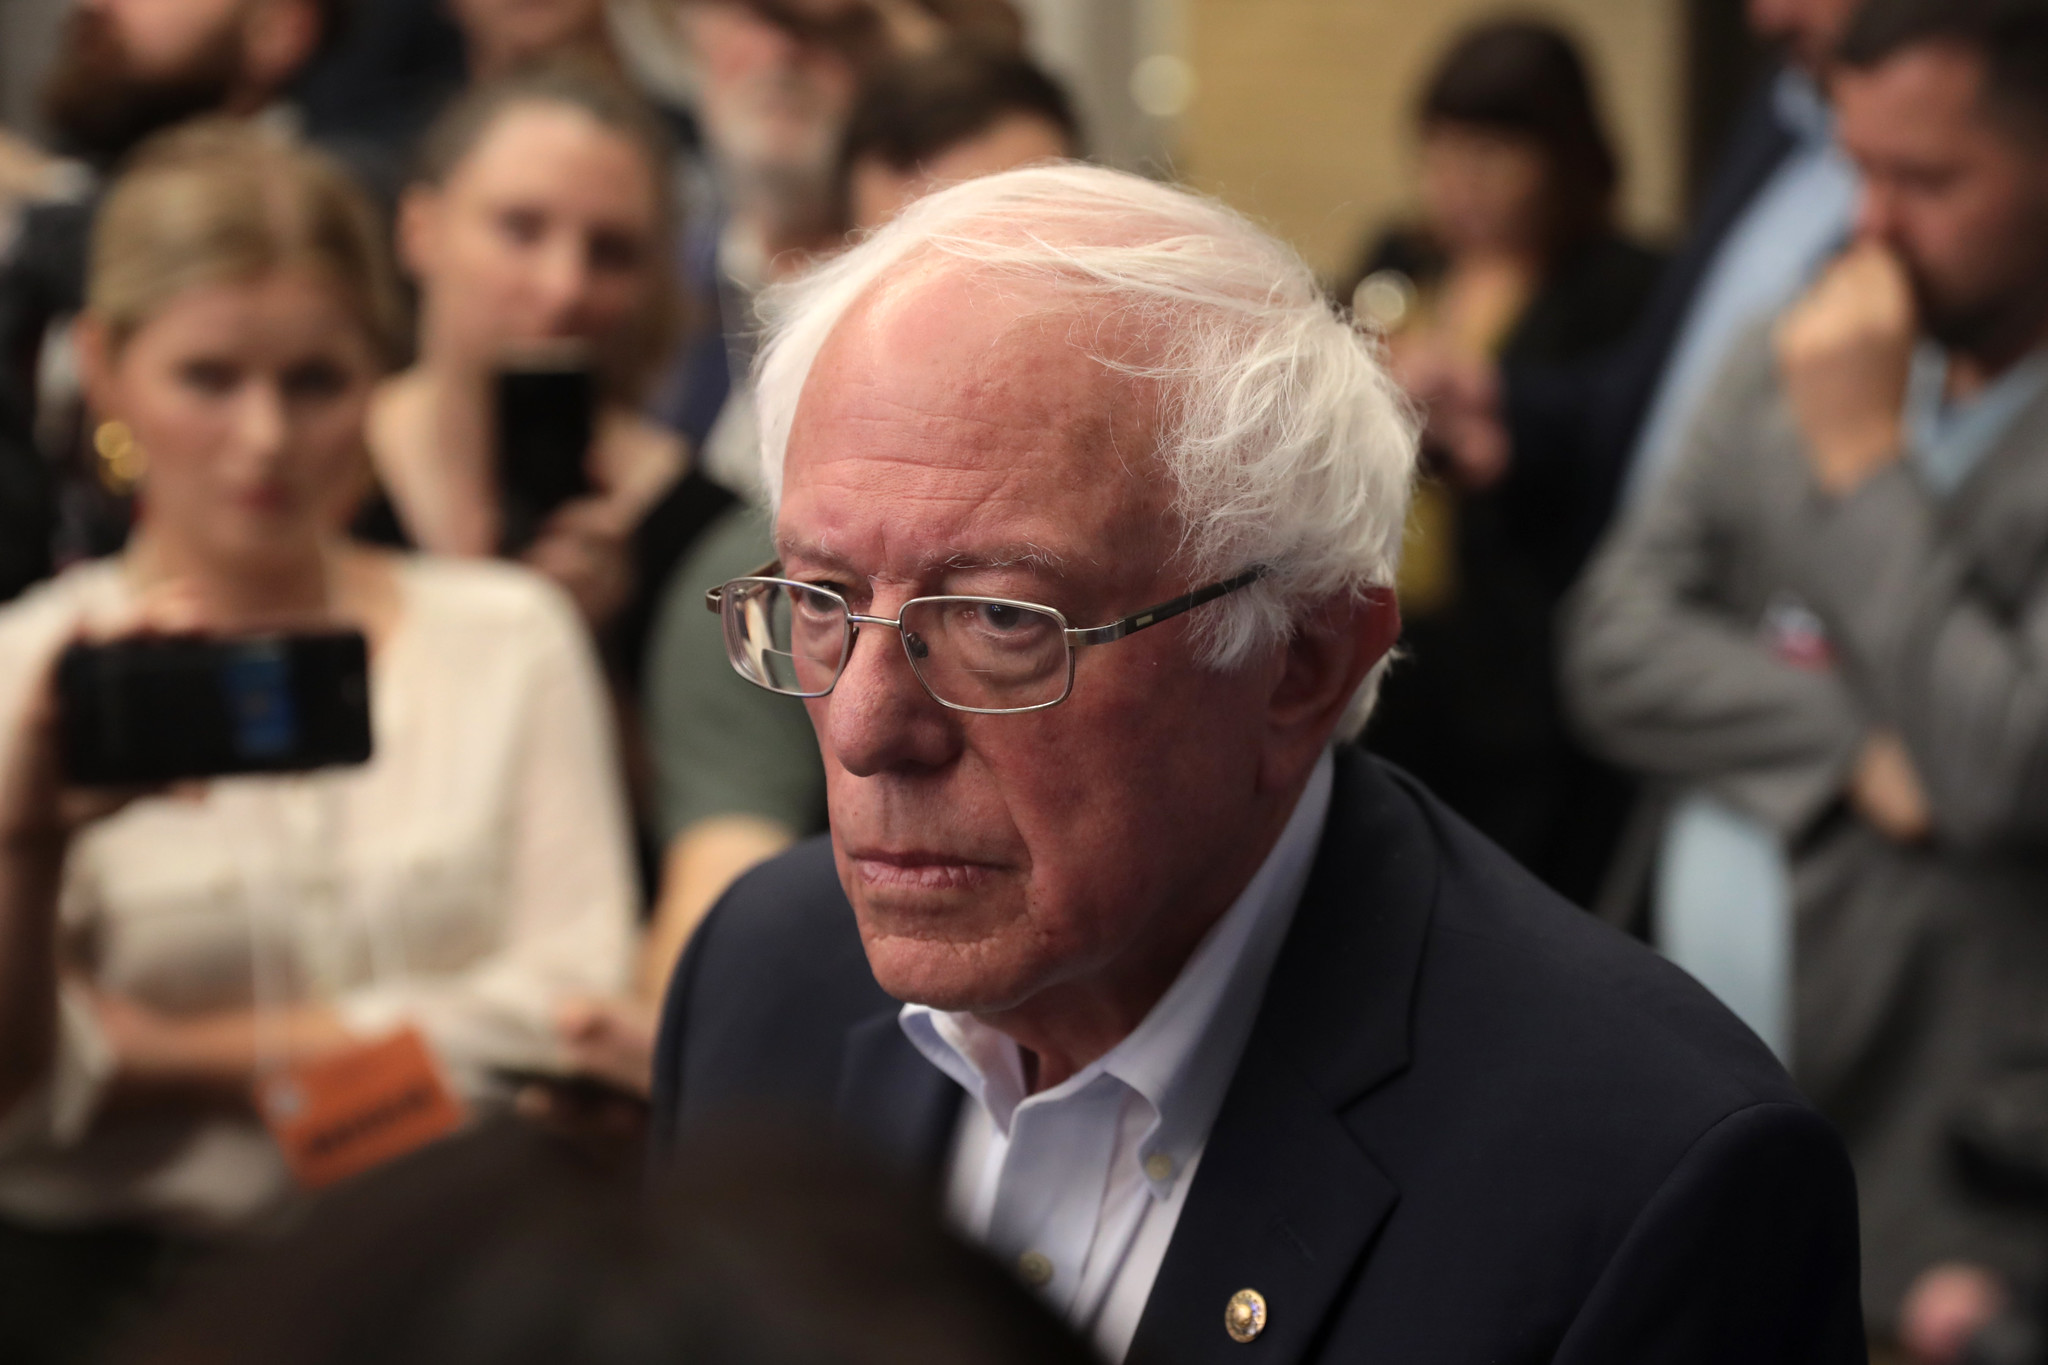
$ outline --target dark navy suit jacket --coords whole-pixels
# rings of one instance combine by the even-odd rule
[[[1787,1362],[1863,1365],[1854,1181],[1841,1145],[1757,1040],[1688,977],[1544,888],[1397,770],[1345,750],[1314,869],[1131,1347],[1132,1362],[1537,1362]],[[963,1093],[910,1046],[871,975],[825,840],[801,846],[739,882],[699,931],[670,988],[657,1064],[655,1109],[665,1135],[733,1110],[777,1107],[841,1125],[887,1159],[938,1178]],[[1225,1302],[1247,1287],[1267,1298],[1270,1324],[1254,1344],[1239,1345],[1224,1330]]]

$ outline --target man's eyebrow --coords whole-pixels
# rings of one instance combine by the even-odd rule
[[[943,571],[964,572],[1027,568],[1063,578],[1069,575],[1069,562],[1065,555],[1031,542],[1019,542],[1014,544],[981,551],[935,551],[920,558],[919,572],[927,575]],[[826,543],[791,540],[778,545],[781,559],[829,570],[858,571],[851,561]]]
[[[1023,567],[1042,571],[1057,577],[1067,576],[1069,566],[1065,557],[1045,547],[1028,542],[1021,543],[981,552],[956,552],[928,557],[924,564],[926,568],[960,571],[994,570]]]
[[[831,573],[836,576],[855,578],[864,577],[849,558],[824,541],[778,540],[775,544],[779,561],[785,565],[801,562],[809,572]]]

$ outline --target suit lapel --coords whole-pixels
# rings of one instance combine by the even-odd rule
[[[1373,1236],[1397,1202],[1398,1190],[1359,1144],[1341,1117],[1348,1105],[1406,1067],[1411,1002],[1437,881],[1434,840],[1416,804],[1376,763],[1355,752],[1340,752],[1335,798],[1308,888],[1266,992],[1253,1033],[1215,1124],[1129,1353],[1132,1364],[1242,1359],[1223,1322],[1231,1294],[1250,1288],[1265,1296],[1269,1316],[1257,1352],[1264,1365],[1288,1365],[1306,1359],[1346,1286],[1355,1279]]]
[[[834,1112],[847,1136],[898,1171],[925,1181],[940,1179],[964,1092],[917,1051],[902,1032],[893,1008],[862,1021],[848,1031]]]

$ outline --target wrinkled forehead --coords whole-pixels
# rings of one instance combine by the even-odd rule
[[[1134,548],[1162,555],[1176,539],[1171,493],[1156,454],[1159,387],[1118,367],[1144,348],[1127,324],[1054,287],[947,268],[913,268],[882,280],[848,311],[821,348],[798,400],[785,459],[778,537],[862,545],[893,561],[984,557],[1003,547],[1038,545],[1055,558],[1083,563],[1121,557]]]

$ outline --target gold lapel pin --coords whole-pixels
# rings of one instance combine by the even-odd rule
[[[1243,1289],[1232,1295],[1227,1304],[1224,1319],[1226,1330],[1232,1340],[1241,1343],[1249,1343],[1258,1337],[1267,1325],[1268,1311],[1266,1300],[1256,1289]]]

